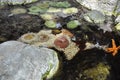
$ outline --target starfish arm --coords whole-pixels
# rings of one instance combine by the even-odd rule
[[[107,50],[106,48],[107,52],[113,52],[115,50],[112,48],[107,48]]]
[[[112,44],[113,48],[116,48],[116,45],[114,39],[112,39]]]
[[[116,50],[111,54],[114,56],[119,52]]]
[[[117,47],[119,51],[120,47],[120,46]]]

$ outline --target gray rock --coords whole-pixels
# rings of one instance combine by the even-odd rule
[[[106,20],[105,19],[104,15],[100,12],[96,10],[94,10],[89,12],[85,14],[84,15],[84,19],[89,22],[92,23],[102,23]]]
[[[23,42],[13,41],[9,41],[5,42],[1,44],[0,45],[0,80],[43,80],[43,77],[51,78],[56,72],[57,71],[59,62],[58,59],[56,52],[50,49],[46,48],[40,48],[33,46],[31,46],[27,44],[21,43]]]
[[[103,13],[104,14],[108,15],[112,15],[117,5],[120,5],[120,4],[117,4],[119,0],[75,0],[78,2],[85,7],[86,7],[92,10],[97,10]]]
[[[36,1],[38,0],[0,0],[0,4],[14,4],[12,5],[20,4],[24,4],[31,3]]]
[[[120,14],[116,19],[115,21],[116,23],[120,22]]]

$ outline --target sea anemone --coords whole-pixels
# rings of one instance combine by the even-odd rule
[[[49,13],[58,13],[63,11],[59,8],[58,9],[56,8],[51,7],[46,11]]]
[[[69,8],[63,9],[63,13],[66,14],[73,14],[78,13],[78,9],[74,7]]]
[[[80,22],[77,20],[72,20],[73,21],[69,21],[67,24],[67,28],[70,29],[74,29],[78,27],[79,24],[80,26]]]
[[[74,35],[74,34],[70,32],[70,31],[66,29],[63,29],[61,30],[63,35],[68,35],[71,39]]]
[[[51,20],[55,18],[56,18],[56,16],[52,14],[44,13],[46,14],[41,14],[40,16],[45,20]]]
[[[66,48],[69,44],[69,42],[65,36],[59,36],[61,37],[57,37],[54,42],[55,46],[59,47],[60,48]]]
[[[49,28],[56,28],[56,22],[51,20],[47,21],[46,20],[45,25]]]
[[[27,33],[23,35],[19,38],[20,41],[31,44],[37,41],[37,37],[38,38],[36,34],[34,33]]]
[[[39,46],[52,47],[53,47],[54,39],[55,39],[55,35],[53,35],[51,30],[41,30],[41,31],[37,33],[38,40],[35,44],[34,42],[34,45]]]

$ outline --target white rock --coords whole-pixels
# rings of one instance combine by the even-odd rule
[[[7,41],[9,42],[5,42],[1,44],[0,45],[0,80],[44,80],[42,79],[45,74],[47,74],[46,76],[47,78],[51,78],[56,72],[57,71],[59,62],[58,59],[56,52],[50,49],[46,48],[40,48],[33,46],[28,45],[21,42],[15,41]]]
[[[75,0],[78,2],[82,5],[92,10],[97,10],[103,13],[104,14],[108,15],[112,15],[114,11],[116,5],[119,5],[117,3],[119,2],[116,2],[120,0]]]

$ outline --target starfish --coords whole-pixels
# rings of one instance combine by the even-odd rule
[[[120,48],[120,46],[117,47],[115,43],[114,39],[112,39],[112,47],[111,48],[107,48],[106,51],[108,52],[112,52],[112,55],[115,56],[118,52],[118,51]]]

